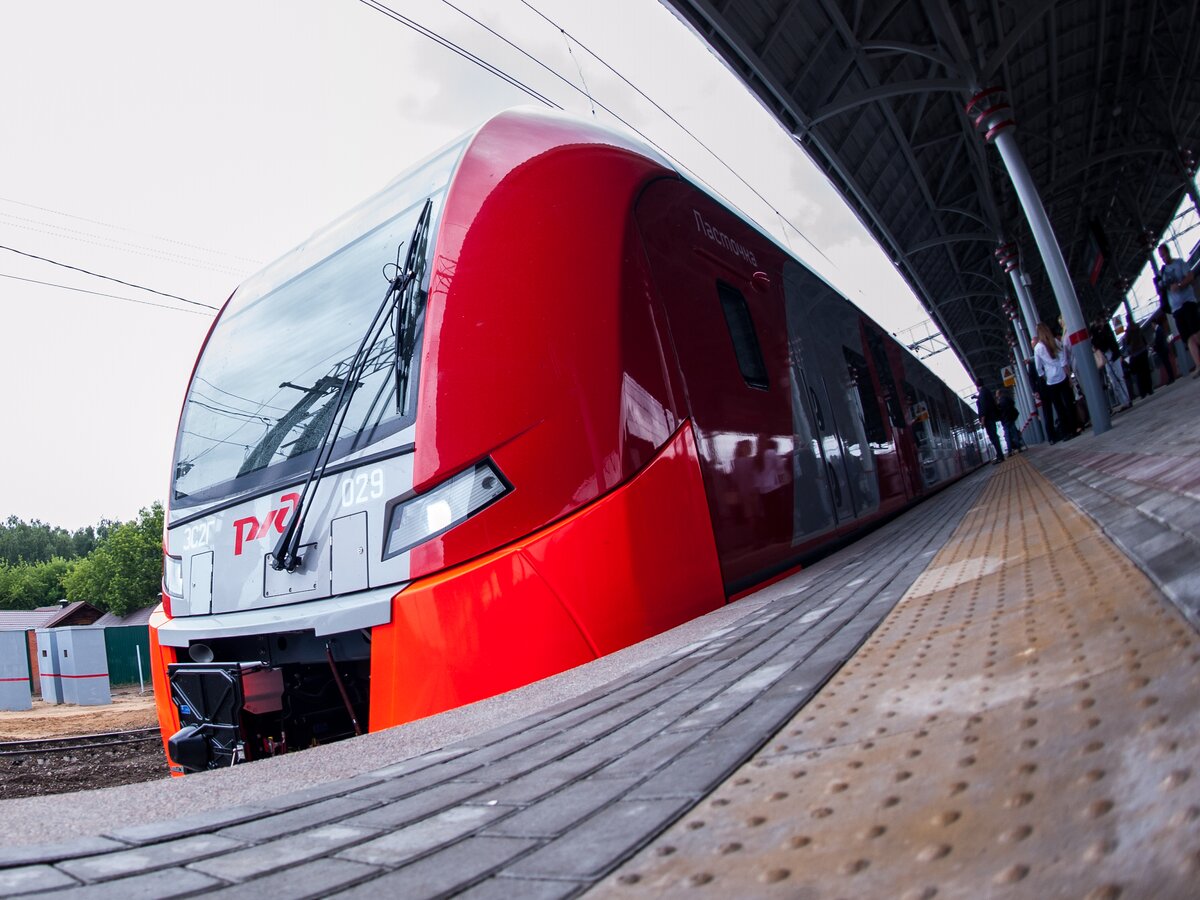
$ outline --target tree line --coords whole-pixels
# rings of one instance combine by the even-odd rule
[[[156,602],[161,591],[163,508],[158,502],[140,510],[136,520],[122,523],[109,520],[71,532],[36,520],[28,523],[12,515],[0,527],[0,609],[24,610],[56,604],[59,600],[84,601],[120,616]]]

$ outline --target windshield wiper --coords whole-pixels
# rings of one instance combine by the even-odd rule
[[[308,510],[308,499],[319,483],[332,456],[337,436],[342,427],[355,391],[359,385],[370,351],[378,341],[388,319],[385,314],[408,296],[409,287],[420,279],[416,267],[424,256],[413,251],[416,244],[426,245],[433,200],[427,199],[415,225],[403,268],[398,268],[349,365],[333,400],[333,410],[328,420],[314,460],[289,521],[268,559],[273,569],[292,572],[303,562],[299,544]]]
[[[414,229],[408,248],[403,268],[404,272],[414,273],[403,291],[395,308],[394,332],[396,341],[396,368],[395,372],[397,413],[402,413],[408,387],[415,349],[417,324],[422,310],[418,306],[422,296],[417,269],[426,257],[432,202],[427,200]]]

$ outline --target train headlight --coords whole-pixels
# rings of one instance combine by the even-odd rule
[[[165,593],[173,597],[181,598],[183,594],[183,573],[182,558],[164,555],[163,588]]]
[[[395,556],[459,524],[480,511],[511,490],[510,486],[490,461],[483,461],[423,494],[395,503],[389,512],[387,545],[384,558]]]

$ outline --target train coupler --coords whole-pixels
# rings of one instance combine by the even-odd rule
[[[178,663],[167,666],[171,697],[179,712],[180,730],[168,739],[168,754],[173,764],[189,773],[227,767],[248,759],[243,714],[263,715],[280,711],[282,707],[283,687],[282,671],[259,663],[223,662],[219,663]]]

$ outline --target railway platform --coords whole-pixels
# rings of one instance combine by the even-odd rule
[[[1200,882],[1200,703],[1200,573],[1200,381],[1170,386],[1116,418],[1112,431],[1033,451],[975,473],[819,563],[697,622],[604,660],[500,698],[399,729],[224,772],[116,789],[0,803],[0,895],[118,897],[267,893],[279,897],[461,894],[467,897],[667,896],[906,897],[1188,897]]]

